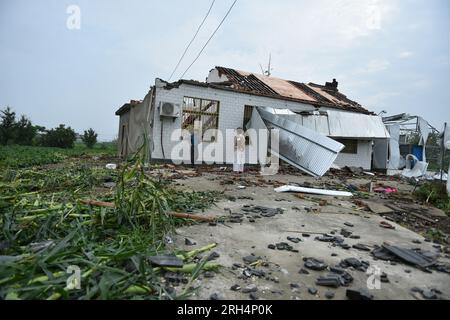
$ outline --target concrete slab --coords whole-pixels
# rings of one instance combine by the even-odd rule
[[[211,226],[204,224],[185,226],[177,230],[176,245],[191,251],[193,246],[185,246],[184,241],[185,237],[192,239],[200,246],[215,242],[219,244],[215,250],[221,255],[217,261],[224,266],[215,277],[197,280],[201,287],[194,299],[208,299],[211,294],[216,293],[223,299],[248,299],[250,295],[229,289],[236,283],[243,288],[254,283],[258,289],[255,294],[262,299],[325,299],[325,292],[333,291],[335,295],[334,299],[346,299],[345,293],[347,288],[343,287],[335,289],[316,286],[315,282],[317,278],[330,272],[308,270],[310,274],[300,274],[299,270],[304,267],[303,257],[313,257],[322,260],[330,266],[335,266],[343,259],[352,257],[369,262],[373,270],[387,273],[390,283],[381,283],[380,289],[369,290],[375,299],[415,299],[419,297],[411,293],[411,288],[416,287],[426,289],[434,288],[442,291],[441,299],[450,299],[450,275],[438,272],[427,273],[402,263],[392,264],[388,261],[375,260],[369,252],[352,249],[346,250],[329,243],[314,240],[314,235],[303,237],[301,232],[319,232],[328,233],[335,231],[337,236],[343,227],[361,239],[345,238],[345,242],[351,246],[360,243],[372,248],[385,242],[408,248],[420,247],[425,250],[437,252],[432,243],[425,242],[422,236],[393,222],[388,222],[395,226],[395,230],[380,228],[379,223],[385,219],[366,211],[362,211],[348,199],[333,197],[306,197],[302,199],[292,194],[279,194],[273,191],[273,185],[259,185],[238,189],[232,185],[220,185],[223,176],[205,172],[202,176],[179,180],[180,188],[192,190],[217,190],[224,191],[227,197],[235,197],[236,201],[224,200],[203,213],[209,215],[226,215],[240,212],[243,205],[250,204],[284,209],[284,213],[268,218],[257,219],[253,224],[244,218],[243,223],[230,223]],[[266,273],[265,277],[242,278],[242,269],[232,269],[235,263],[244,264],[241,258],[252,254],[262,257],[264,263],[258,267]],[[280,176],[264,177],[264,181],[275,180],[284,183],[294,183],[335,184],[342,182],[332,177],[317,179],[305,176],[278,175]],[[368,288],[367,283],[374,279],[373,274],[355,270],[348,270],[354,278],[351,288]],[[268,245],[287,241],[299,253],[268,249]],[[292,243],[287,240],[288,235],[303,239],[298,243]],[[314,296],[307,291],[313,286],[319,290]],[[255,182],[262,177],[243,176]],[[321,206],[317,203],[324,199],[328,202]],[[409,186],[399,184],[400,188],[408,190]],[[449,263],[448,259],[441,257],[440,261]],[[314,206],[318,211],[307,210]],[[361,184],[368,183],[363,178]],[[412,243],[419,240],[420,244]]]

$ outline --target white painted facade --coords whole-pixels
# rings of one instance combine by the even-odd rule
[[[161,119],[159,115],[159,107],[161,102],[167,102],[183,106],[183,97],[191,97],[219,101],[219,111],[218,130],[222,132],[225,137],[225,129],[234,129],[243,126],[244,109],[245,105],[252,106],[278,108],[285,109],[289,109],[293,111],[313,111],[317,109],[312,105],[291,101],[225,90],[185,83],[181,83],[178,88],[164,89],[165,83],[157,79],[154,86],[155,91],[153,121],[150,121],[152,141],[152,146],[151,155],[152,159],[164,160],[171,160],[172,149],[180,142],[179,136],[173,136],[174,131],[181,128],[182,117],[171,119]],[[362,167],[368,170],[371,168],[371,162],[372,142],[366,138],[362,139],[354,138],[358,139],[357,154],[352,154],[340,153],[335,163],[340,166],[351,166]],[[203,159],[205,161],[221,163],[232,163],[233,159],[229,155],[233,153],[222,151],[228,156],[220,157],[220,152],[217,153],[215,158],[207,157]],[[217,75],[213,75],[214,70],[210,73],[209,82],[219,82],[224,81]],[[213,143],[217,146],[218,141],[201,144],[202,148],[211,147]],[[229,150],[233,150],[234,142],[231,138],[226,147]],[[336,111],[336,109],[322,107],[320,110],[332,110]],[[349,112],[345,111],[338,110],[341,112]]]
[[[371,170],[372,150],[372,141],[368,140],[358,140],[357,152],[356,154],[346,153],[342,152],[338,154],[337,158],[334,163],[340,167],[351,166],[357,167],[361,167],[366,170]]]

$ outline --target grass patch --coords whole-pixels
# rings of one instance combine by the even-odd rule
[[[73,149],[67,149],[46,147],[28,146],[20,146],[16,145],[10,146],[0,146],[0,168],[23,168],[42,165],[59,163],[69,158],[87,156],[111,157],[116,155],[116,151],[115,146],[111,143],[103,143],[95,146],[94,148],[90,149],[81,144],[76,144]]]
[[[438,208],[442,210],[450,217],[450,198],[446,189],[446,185],[437,181],[435,182],[427,182],[419,186],[414,193],[415,197],[422,202],[429,203]]]

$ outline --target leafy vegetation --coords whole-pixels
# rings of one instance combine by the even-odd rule
[[[76,138],[76,133],[72,128],[68,127],[66,128],[64,124],[60,124],[59,127],[52,129],[48,130],[41,136],[40,143],[43,146],[49,147],[68,148],[73,148]]]
[[[17,144],[24,145],[31,145],[40,127],[33,126],[30,120],[26,117],[23,114],[17,122],[16,117],[16,113],[12,111],[8,106],[5,110],[0,110],[0,144],[3,145]]]
[[[93,148],[93,147],[97,142],[97,136],[98,136],[92,128],[91,128],[88,130],[84,131],[84,133],[81,138],[87,148]]]
[[[192,291],[192,281],[201,271],[219,267],[218,265],[196,256],[213,248],[214,244],[188,252],[167,250],[164,240],[175,226],[185,221],[168,216],[168,211],[205,209],[219,196],[214,193],[179,192],[167,182],[150,178],[147,173],[143,155],[139,155],[131,162],[123,164],[120,170],[109,170],[97,165],[89,165],[77,158],[69,158],[78,148],[72,150],[45,148],[5,147],[13,150],[35,154],[37,150],[54,158],[59,151],[65,158],[61,166],[40,166],[15,169],[11,167],[0,171],[0,258],[0,299],[163,299],[186,298]],[[167,270],[187,273],[189,281],[183,292],[173,292],[162,279],[165,270],[151,265],[147,257],[157,254],[173,252],[185,262],[184,268]],[[92,199],[115,202],[115,208],[96,207],[83,204],[82,199]],[[80,270],[80,283],[70,275],[73,270]],[[104,187],[105,182],[116,182],[117,188]]]
[[[450,198],[446,189],[446,185],[437,181],[435,182],[429,182],[425,183],[418,187],[414,194],[419,200],[424,202],[429,203],[442,210],[445,211],[448,216],[450,216]]]
[[[16,119],[16,114],[10,107],[6,107],[4,110],[0,110],[0,145],[6,146],[9,145],[39,146],[63,148],[65,149],[74,147],[77,136],[76,132],[71,127],[67,127],[63,124],[61,124],[56,128],[47,130],[45,127],[33,125],[31,121],[27,117],[23,115],[18,119]],[[88,149],[92,149],[97,142],[97,133],[91,128],[83,132],[85,133],[80,137]]]

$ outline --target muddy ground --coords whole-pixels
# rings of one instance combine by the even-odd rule
[[[205,223],[185,226],[177,230],[174,246],[189,250],[194,247],[185,245],[185,238],[192,240],[199,246],[217,242],[215,250],[220,256],[215,260],[224,267],[215,273],[204,274],[196,281],[200,287],[193,299],[208,299],[212,297],[222,299],[346,299],[346,290],[364,288],[376,299],[422,299],[427,296],[442,299],[450,299],[450,274],[434,270],[429,273],[413,266],[400,262],[378,260],[372,256],[370,251],[357,250],[353,245],[362,244],[371,250],[386,243],[409,249],[419,248],[439,255],[439,263],[450,264],[446,241],[424,238],[425,233],[436,227],[448,225],[448,219],[442,211],[422,206],[414,201],[411,195],[414,186],[400,179],[378,175],[330,174],[321,178],[315,178],[290,171],[273,176],[259,176],[255,170],[237,177],[227,168],[184,170],[171,168],[161,169],[158,173],[170,179],[181,189],[201,191],[217,190],[224,192],[224,199],[201,215],[233,217],[232,222],[219,223],[215,226]],[[335,288],[316,285],[317,278],[330,273],[329,268],[337,265],[345,258],[355,258],[370,264],[369,273],[351,267],[344,270],[353,277],[353,281],[346,287]],[[274,187],[282,184],[292,184],[328,188],[355,188],[361,192],[356,191],[354,197],[336,197],[274,192]],[[351,232],[351,237],[343,238],[350,247],[346,249],[329,242],[323,242],[315,239],[322,233],[340,235],[342,229]],[[281,208],[283,213],[268,217],[253,218],[255,214],[243,211],[249,206],[256,205],[271,208]],[[380,204],[395,204],[397,211],[377,214],[368,209],[363,201],[370,201]],[[317,271],[306,268],[304,259],[310,257],[318,259],[330,267],[325,270]],[[368,191],[370,181],[373,186],[383,185],[399,188],[396,194],[382,194]],[[292,251],[272,249],[267,246],[285,242],[292,247]],[[374,284],[381,273],[385,273],[379,289],[368,290],[367,282]],[[417,214],[411,217],[408,209],[398,213],[398,208],[410,205]],[[248,266],[242,257],[256,256],[254,265]],[[382,221],[392,225],[395,229],[380,227]],[[288,237],[299,238],[298,243],[291,242]],[[257,270],[256,274],[249,274],[247,270]],[[242,288],[236,291],[231,289],[233,286]],[[420,294],[419,290],[424,290],[425,295]],[[182,290],[181,286],[175,290]]]

